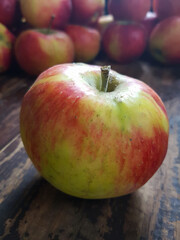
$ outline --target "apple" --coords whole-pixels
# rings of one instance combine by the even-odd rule
[[[13,53],[12,52],[13,45],[15,38],[13,34],[2,24],[0,22],[0,73],[4,72],[8,70],[10,66]]]
[[[72,8],[72,4],[71,0],[24,0],[20,0],[20,3],[22,14],[31,25],[37,28],[48,28],[51,21],[52,16],[54,16],[55,17],[53,22],[52,23],[52,28],[58,28],[56,29],[62,28],[66,25],[69,20],[71,13]]]
[[[148,12],[145,17],[141,22],[141,24],[145,27],[146,31],[148,40],[149,38],[151,33],[154,28],[159,21],[159,20],[156,13],[152,12]]]
[[[154,58],[160,62],[168,64],[179,64],[180,62],[180,40],[179,42],[180,36],[180,16],[174,16],[169,18],[168,18],[161,21],[156,25],[151,34],[149,42],[149,48],[150,52]]]
[[[111,60],[124,64],[132,61],[140,57],[143,53],[146,47],[147,43],[147,37],[146,32],[144,28],[141,24],[135,22],[123,21],[116,21],[114,22],[108,26],[103,35],[102,42],[104,51]]]
[[[52,30],[46,29],[30,29],[22,32],[17,38],[15,44],[15,54],[17,61],[22,69],[29,74],[33,75],[37,75],[48,68],[56,64],[72,62],[74,59],[74,47],[73,43],[71,39],[65,32],[61,31]]]
[[[127,194],[136,190],[144,184],[150,179],[160,166],[166,154],[168,143],[169,125],[166,111],[162,101],[155,91],[144,83],[140,81],[120,74],[112,70],[108,74],[109,68],[79,63],[57,65],[47,70],[40,75],[26,94],[23,99],[20,114],[20,128],[22,140],[28,155],[39,172],[45,179],[58,189],[66,193],[77,197],[91,199],[98,199],[115,197]]]
[[[72,25],[67,25],[67,27],[65,29],[66,33],[70,36],[74,44],[75,54],[75,61],[80,62],[89,62],[93,60],[97,55],[99,52],[101,43],[101,39],[100,34],[97,30],[90,27],[87,27],[78,25],[74,25],[70,24]]]
[[[0,0],[0,23],[5,24],[3,25],[10,27],[8,26],[12,26],[15,20],[17,11],[18,4],[18,0]]]
[[[159,19],[161,19],[161,20],[169,17],[177,15],[175,16],[179,16],[178,15],[180,16],[180,2],[179,0],[153,0],[153,8],[154,12],[156,12]]]
[[[72,12],[72,23],[77,24],[83,25],[85,24],[90,25],[94,25],[97,21],[98,17],[104,14],[105,4],[105,0],[72,0],[73,11]]]
[[[150,0],[109,0],[108,3],[108,12],[114,16],[115,20],[126,20],[139,21],[143,20],[147,12],[150,10],[151,2]]]
[[[102,36],[108,26],[113,22],[114,22],[114,18],[113,15],[107,14],[109,15],[104,15],[99,17],[97,21],[96,27],[100,33],[101,35]]]

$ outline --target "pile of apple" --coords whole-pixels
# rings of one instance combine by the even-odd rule
[[[134,60],[142,56],[146,48],[157,61],[165,63],[180,63],[180,43],[179,39],[180,31],[180,0],[153,0],[151,5],[151,0],[90,0],[26,0],[0,0],[0,72],[7,71],[10,66],[13,57],[24,71],[32,75],[37,75],[53,65],[64,63],[77,62],[90,62],[95,59],[99,52],[103,51],[108,58],[116,62],[123,64]],[[107,10],[105,16],[105,8]],[[149,11],[153,8],[153,12]]]
[[[173,64],[180,63],[180,1],[178,0],[108,0],[108,11],[113,17],[112,23],[108,23],[108,22],[103,34],[103,46],[104,50],[109,57],[111,59],[120,63],[125,63],[137,59],[144,53],[145,49],[157,60],[160,62],[168,64]]]
[[[88,62],[94,59],[98,53],[100,49],[101,38],[98,30],[91,27],[104,12],[105,4],[104,0],[97,1],[95,0],[88,1],[80,0],[10,0],[0,0],[0,40],[1,44],[0,61],[0,71],[3,72],[9,68],[12,56],[14,54],[15,58],[22,69],[28,73],[36,76],[46,69],[57,64],[75,62]],[[12,31],[15,33],[13,37]]]

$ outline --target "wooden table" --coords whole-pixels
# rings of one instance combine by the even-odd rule
[[[170,122],[170,135],[168,152],[163,164],[155,175],[140,189],[134,193],[126,196],[112,199],[102,200],[86,200],[74,198],[66,195],[57,190],[40,177],[27,156],[22,144],[19,132],[19,114],[22,97],[35,79],[23,73],[14,71],[4,74],[0,76],[0,236],[0,240],[109,240],[137,240],[153,239],[156,240],[180,240],[180,234],[180,129],[180,70],[176,67],[164,67],[145,61],[138,61],[131,64],[125,65],[112,64],[112,68],[122,73],[142,80],[150,85],[160,95],[166,106]],[[101,61],[97,61],[96,64],[101,64]]]

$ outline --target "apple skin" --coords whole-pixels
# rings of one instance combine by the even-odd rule
[[[104,50],[108,57],[112,60],[122,64],[130,62],[140,57],[143,53],[146,47],[147,43],[147,36],[145,28],[140,24],[135,22],[123,21],[115,21],[107,27],[103,35],[102,41],[103,47]]]
[[[105,0],[72,0],[72,7],[73,9],[72,14],[72,18],[71,22],[75,24],[85,25],[89,25],[93,26],[97,21],[99,16],[103,15],[104,14],[105,4]]]
[[[89,62],[93,60],[96,57],[100,50],[101,41],[101,37],[99,31],[90,27],[88,27],[77,25],[73,25],[69,24],[65,29],[66,33],[70,36],[74,44],[75,54],[75,61],[78,62]]]
[[[150,10],[151,2],[150,0],[109,0],[108,3],[108,12],[114,16],[115,20],[124,20],[139,21],[143,20],[147,12]]]
[[[71,14],[72,8],[72,4],[71,0],[37,0],[20,0],[20,3],[22,14],[31,25],[37,28],[48,28],[50,24],[51,20],[51,18],[54,14],[55,17],[51,25],[51,27],[57,29],[62,28],[66,25],[69,20]]]
[[[61,31],[52,30],[44,29],[31,29],[22,32],[17,38],[15,44],[15,54],[17,61],[22,69],[29,74],[33,75],[37,75],[45,70],[50,67],[57,64],[73,62],[74,58],[74,47],[73,43],[71,39],[65,32]]]
[[[5,24],[3,25],[10,27],[8,26],[12,26],[12,25],[15,20],[17,10],[18,0],[0,0],[0,23]]]
[[[162,20],[166,18],[168,18],[172,16],[180,16],[180,1],[178,0],[153,0],[153,8],[154,12],[156,12],[159,19]]]
[[[149,50],[152,56],[157,60],[162,63],[167,64],[179,64],[180,62],[180,40],[179,42],[180,36],[180,16],[175,16],[163,20],[158,23],[153,30],[150,37],[149,44]]]
[[[166,110],[159,96],[148,86],[144,83],[126,76],[121,75],[113,71],[110,72],[110,78],[108,90],[106,93],[99,90],[101,83],[101,73],[100,66],[75,63],[73,64],[63,64],[52,67],[40,75],[26,94],[23,99],[20,114],[20,128],[22,140],[28,155],[37,169],[44,178],[59,190],[76,197],[91,199],[96,199],[116,197],[130,193],[136,190],[148,181],[161,165],[166,154],[168,145],[169,125]]]
[[[0,73],[7,71],[9,69],[11,62],[13,53],[12,48],[13,50],[13,46],[15,39],[14,35],[2,24],[0,22]]]
[[[141,23],[144,27],[146,31],[147,35],[148,40],[150,36],[152,31],[156,25],[159,21],[159,20],[156,13],[152,12],[148,12],[146,15],[146,16],[141,22]]]

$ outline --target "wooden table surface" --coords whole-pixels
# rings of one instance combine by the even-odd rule
[[[0,240],[113,240],[121,240],[125,239],[130,240],[147,240],[151,239],[158,240],[180,240],[180,123],[180,69],[177,67],[165,67],[157,65],[151,62],[141,60],[127,65],[112,64],[112,69],[116,70],[121,73],[140,79],[150,85],[161,97],[165,104],[168,113],[170,124],[170,131],[169,146],[167,155],[162,165],[155,175],[141,188],[132,194],[122,197],[112,199],[100,200],[86,200],[70,197],[57,190],[44,180],[40,176],[33,166],[26,153],[22,144],[19,132],[19,114],[22,97],[35,79],[19,71],[13,70],[6,74],[0,75]],[[96,61],[96,64],[101,64],[101,61]]]

